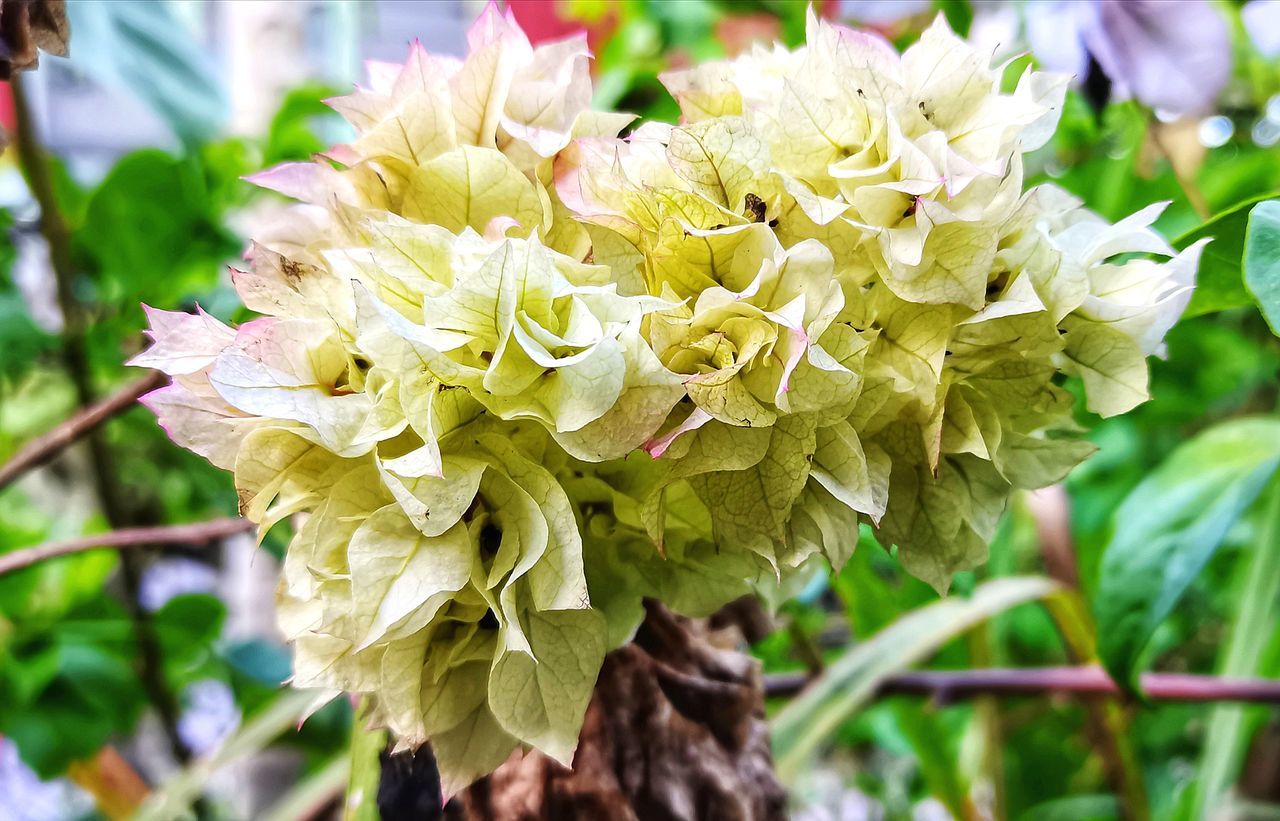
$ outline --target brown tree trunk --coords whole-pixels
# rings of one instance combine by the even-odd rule
[[[704,623],[683,618],[650,601],[645,620],[633,642],[607,655],[589,707],[572,771],[539,754],[516,754],[490,776],[457,797],[444,811],[447,818],[474,820],[576,819],[714,821],[768,821],[785,818],[785,794],[773,771],[763,710],[762,678],[757,662],[734,648],[740,637],[732,628],[713,630]]]

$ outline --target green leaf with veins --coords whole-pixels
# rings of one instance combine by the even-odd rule
[[[1112,675],[1124,686],[1136,687],[1141,655],[1153,634],[1223,542],[1227,534],[1280,469],[1280,419],[1245,418],[1214,426],[1179,447],[1127,497],[1115,514],[1115,533],[1104,553],[1094,605],[1098,626],[1100,656]]]
[[[1273,199],[1259,204],[1251,210],[1246,234],[1243,264],[1245,285],[1275,334],[1280,336],[1280,199]]]
[[[1182,250],[1203,238],[1210,237],[1214,239],[1204,250],[1193,296],[1183,316],[1187,318],[1248,305],[1252,302],[1242,276],[1242,261],[1250,214],[1257,204],[1277,198],[1277,192],[1270,193],[1248,199],[1217,214],[1199,226],[1173,239],[1171,244],[1178,250]]]

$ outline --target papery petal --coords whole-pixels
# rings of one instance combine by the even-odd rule
[[[132,366],[154,368],[172,376],[195,373],[209,366],[223,349],[235,339],[236,332],[205,312],[198,305],[195,314],[165,311],[144,305],[143,309],[151,326],[146,332],[152,341],[151,347],[133,357],[127,364]]]

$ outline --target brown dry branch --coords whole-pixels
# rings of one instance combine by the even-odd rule
[[[39,51],[59,56],[67,56],[70,36],[64,0],[1,0],[0,5],[0,80],[9,80],[16,72],[36,68]]]
[[[61,452],[113,417],[134,407],[138,398],[163,384],[166,378],[158,371],[124,386],[113,394],[78,412],[46,433],[30,441],[0,467],[0,489],[7,487],[26,472],[45,464],[57,457]]]
[[[0,555],[0,575],[24,568],[45,560],[100,548],[123,548],[178,544],[189,545],[206,544],[225,537],[250,530],[253,526],[251,522],[240,518],[225,518],[200,523],[151,527],[126,528],[89,536],[46,543]]]
[[[1101,667],[1083,666],[918,671],[901,673],[887,678],[878,691],[879,696],[905,694],[928,695],[943,704],[979,696],[1041,696],[1054,693],[1090,697],[1120,698],[1126,695]],[[1210,702],[1227,701],[1272,704],[1280,704],[1280,680],[1224,678],[1204,675],[1157,673],[1145,673],[1140,680],[1141,690],[1150,701],[1189,702]],[[765,691],[771,697],[793,696],[802,690],[811,679],[803,674],[766,676]]]

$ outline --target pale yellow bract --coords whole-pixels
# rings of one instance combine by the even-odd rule
[[[448,794],[493,770],[516,748],[536,748],[568,764],[604,653],[631,638],[647,595],[689,615],[705,615],[759,583],[776,584],[823,560],[841,566],[868,522],[908,570],[944,590],[952,573],[978,564],[1012,490],[1055,483],[1092,450],[1078,438],[1060,373],[1081,377],[1090,410],[1111,416],[1147,398],[1147,361],[1189,300],[1200,246],[1176,254],[1151,228],[1158,205],[1111,226],[1058,189],[1023,187],[1022,154],[1049,139],[1062,102],[1066,79],[1028,71],[1004,94],[1002,72],[938,22],[900,57],[881,39],[810,18],[806,47],[766,49],[664,76],[684,115],[680,126],[647,123],[619,139],[631,117],[594,112],[583,38],[533,47],[511,18],[490,6],[468,34],[470,54],[460,62],[413,48],[405,65],[373,64],[368,86],[332,102],[359,136],[313,162],[284,164],[254,180],[299,202],[261,230],[235,285],[246,306],[263,316],[234,329],[209,316],[149,310],[153,346],[132,362],[171,374],[173,384],[145,398],[175,442],[234,472],[243,513],[263,529],[298,513],[279,593],[279,624],[295,647],[294,685],[361,694],[404,747],[432,742]]]

